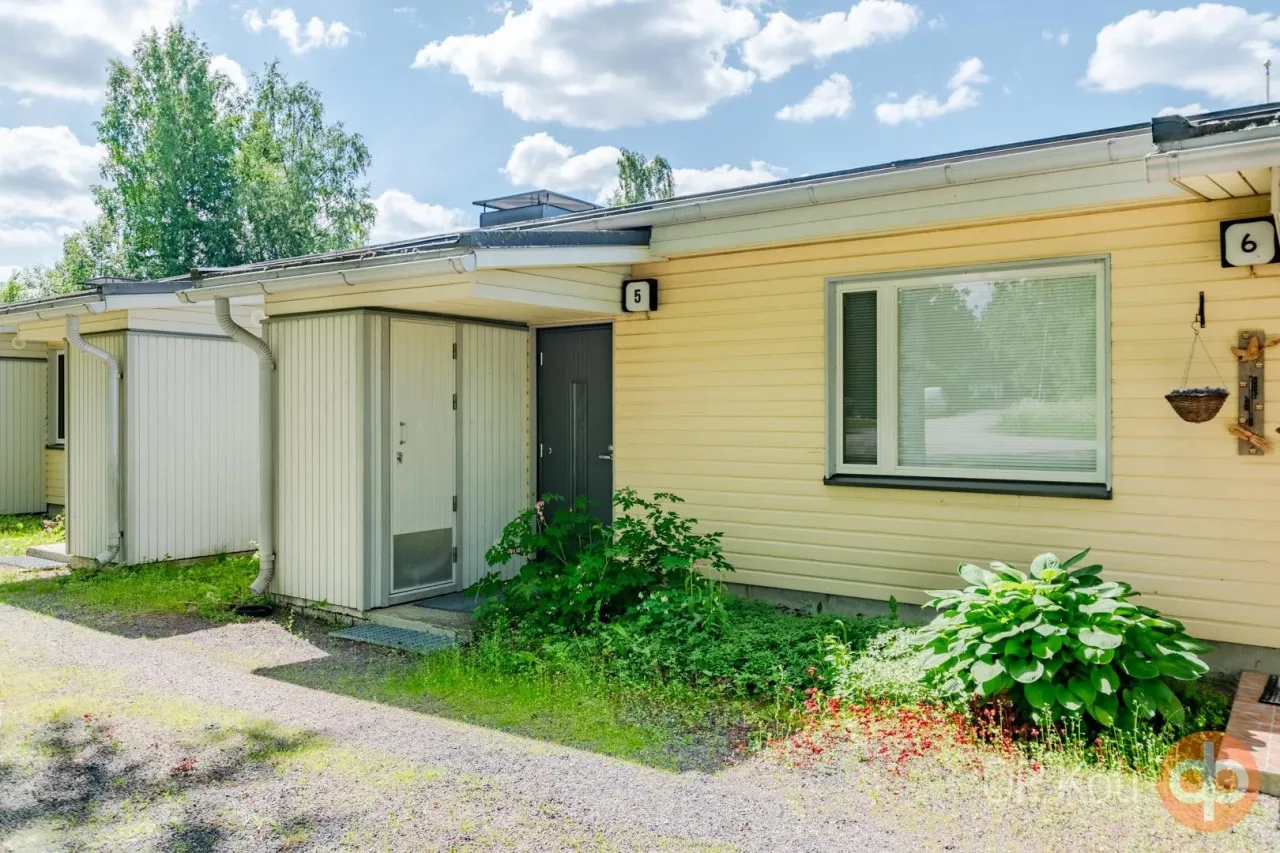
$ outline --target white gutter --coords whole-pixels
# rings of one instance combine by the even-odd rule
[[[610,230],[651,226],[655,227],[882,196],[1127,162],[1138,163],[1153,149],[1150,129],[1129,131],[1110,138],[1064,143],[1031,150],[998,152],[950,161],[902,166],[774,187],[746,188],[738,192],[718,193],[710,197],[662,202],[630,212],[559,216],[547,230]]]
[[[1272,216],[1276,223],[1277,229],[1280,232],[1280,166],[1273,166],[1271,170],[1271,203],[1270,208]]]
[[[258,537],[260,569],[250,588],[255,594],[262,595],[268,590],[274,574],[276,558],[274,539],[275,498],[274,438],[275,434],[275,360],[267,343],[239,325],[231,317],[229,298],[220,296],[214,300],[215,316],[223,332],[236,341],[254,351],[258,356],[260,368],[259,391],[259,516]]]
[[[94,296],[82,301],[72,300],[44,308],[37,308],[26,311],[7,313],[0,313],[0,321],[7,325],[19,326],[24,323],[58,319],[74,316],[99,315],[107,310],[106,301],[100,296]]]
[[[475,255],[470,254],[410,261],[399,260],[377,264],[366,261],[351,261],[322,266],[312,273],[300,273],[297,267],[220,276],[206,285],[180,291],[176,294],[181,301],[192,304],[225,298],[286,293],[300,290],[358,284],[371,280],[389,281],[431,275],[469,273],[475,269]]]
[[[1280,165],[1280,136],[1267,137],[1200,147],[1191,147],[1149,154],[1146,158],[1147,180],[1152,183],[1173,181],[1218,173],[1270,168]]]
[[[304,266],[230,274],[208,279],[206,284],[177,292],[183,302],[196,303],[227,297],[269,295],[329,287],[352,286],[370,282],[384,282],[441,275],[466,275],[480,270],[545,268],[549,267],[631,265],[655,260],[647,246],[516,247],[475,248],[462,254],[407,260],[397,256],[339,261],[318,265],[309,273]]]
[[[122,375],[118,360],[111,354],[85,341],[79,331],[78,314],[71,314],[66,317],[66,340],[79,351],[103,363],[107,370],[106,406],[108,489],[108,544],[106,549],[94,558],[100,568],[115,562],[122,550],[123,530],[121,510],[120,443],[120,394]]]

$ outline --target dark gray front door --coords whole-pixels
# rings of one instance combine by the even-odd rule
[[[541,330],[537,333],[538,367],[537,399],[539,458],[538,493],[560,495],[570,500],[585,496],[593,514],[606,523],[610,521],[613,484],[612,326],[592,326]]]

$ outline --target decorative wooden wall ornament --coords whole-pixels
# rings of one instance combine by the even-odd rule
[[[1268,342],[1263,330],[1247,330],[1240,333],[1238,346],[1231,348],[1238,361],[1239,401],[1238,428],[1231,431],[1238,437],[1238,454],[1243,455],[1262,455],[1269,449],[1269,441],[1263,437],[1265,396],[1264,387],[1266,348],[1280,344],[1280,338]]]

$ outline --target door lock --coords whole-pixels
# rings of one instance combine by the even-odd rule
[[[396,455],[396,460],[399,464],[403,462],[403,452],[397,452]]]
[[[601,460],[608,461],[612,461],[612,455],[614,448],[611,444],[608,448],[608,454],[601,454],[597,457]]]

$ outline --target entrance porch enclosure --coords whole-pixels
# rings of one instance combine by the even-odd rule
[[[585,422],[578,434],[566,424],[568,446],[546,456],[570,466],[566,488],[609,495],[612,474],[609,439],[587,431],[586,420],[612,425],[610,319],[621,310],[621,287],[633,264],[650,259],[645,231],[578,234],[476,233],[320,257],[284,272],[267,265],[207,274],[181,298],[195,302],[257,295],[264,299],[263,338],[275,363],[269,467],[275,487],[273,521],[274,573],[268,589],[281,598],[353,614],[465,589],[489,573],[484,556],[507,522],[531,502],[537,483],[535,346],[541,329],[563,332],[585,325],[604,332],[606,344],[583,377],[561,370],[555,376]],[[600,440],[600,448],[586,446],[586,437]]]

